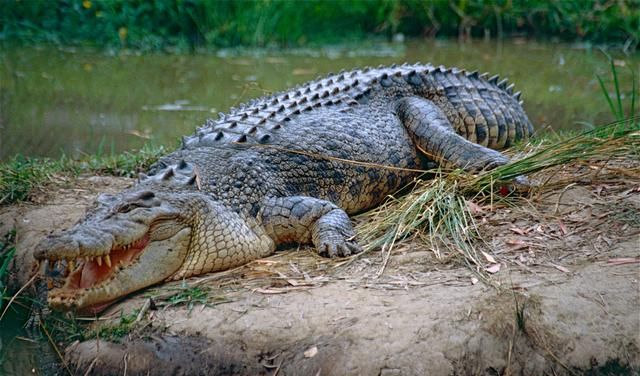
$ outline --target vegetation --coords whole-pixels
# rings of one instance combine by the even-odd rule
[[[597,76],[603,94],[609,106],[611,112],[620,123],[626,119],[633,119],[633,121],[629,123],[629,126],[637,125],[640,120],[636,119],[636,107],[638,91],[637,90],[637,84],[635,76],[635,71],[631,69],[632,75],[630,104],[630,109],[628,114],[625,114],[624,110],[623,101],[620,84],[618,77],[618,72],[613,59],[610,58],[610,69],[613,80],[613,93],[612,95],[605,85],[603,77]]]
[[[45,0],[0,0],[0,40],[15,41],[22,43],[41,42],[60,44],[90,44],[103,47],[128,48],[155,50],[169,48],[187,50],[196,47],[271,46],[300,46],[318,43],[341,42],[375,36],[390,38],[398,34],[409,36],[461,36],[488,37],[523,34],[572,40],[586,40],[601,43],[619,43],[632,50],[640,40],[640,6],[636,0],[603,1],[599,0],[550,1],[542,0],[517,1],[507,0],[446,0],[438,1],[408,0],[294,1],[272,0],[239,1],[221,0],[164,0],[142,1],[112,0],[59,0],[54,4]]]
[[[84,334],[85,339],[96,338],[104,339],[110,341],[118,342],[118,340],[124,337],[131,332],[131,330],[135,327],[138,314],[135,310],[129,314],[125,314],[121,312],[119,320],[117,323],[106,325],[100,325]]]
[[[5,163],[0,164],[0,205],[29,199],[33,192],[46,183],[53,180],[57,174],[76,175],[83,173],[102,174],[131,177],[150,166],[158,157],[167,152],[164,147],[145,146],[141,150],[109,155],[89,155],[83,158],[76,160],[64,156],[57,160],[42,158],[30,158],[19,155],[15,156]]]
[[[167,302],[167,306],[177,306],[186,305],[190,313],[195,304],[209,306],[209,290],[207,287],[193,286],[189,286],[186,281],[183,281],[180,287],[170,288],[171,292],[164,298]]]
[[[2,312],[4,303],[7,298],[7,284],[8,270],[9,264],[13,258],[15,251],[15,231],[11,231],[3,237],[5,238],[0,241],[0,312]]]
[[[130,333],[136,328],[137,322],[138,311],[135,310],[127,314],[120,312],[119,318],[111,320],[109,322],[96,325],[87,325],[87,322],[93,322],[93,319],[80,319],[68,314],[52,311],[46,315],[45,320],[40,321],[39,324],[45,335],[53,347],[57,344],[66,344],[76,341],[83,341],[96,338],[116,342]]]
[[[120,312],[120,318],[111,320],[107,323],[101,324],[87,325],[87,322],[93,322],[93,319],[81,319],[68,314],[55,311],[51,311],[41,323],[43,330],[53,344],[58,343],[69,343],[76,340],[81,341],[97,338],[114,342],[118,342],[124,337],[135,332],[142,335],[147,326],[142,321],[148,310],[154,310],[160,307],[186,306],[189,312],[197,305],[211,306],[229,301],[220,297],[210,297],[210,291],[208,287],[190,286],[184,280],[180,286],[160,287],[153,289],[148,293],[149,297],[143,306],[128,313]]]

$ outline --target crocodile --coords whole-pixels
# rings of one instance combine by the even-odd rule
[[[33,253],[38,260],[47,260],[46,276],[63,275],[52,283],[47,300],[53,309],[95,313],[128,294],[154,284],[232,268],[269,255],[278,248],[293,244],[312,244],[321,256],[345,257],[361,251],[349,215],[368,210],[416,178],[428,164],[476,172],[508,163],[509,159],[498,151],[531,136],[533,128],[511,83],[487,74],[421,63],[358,69],[331,74],[282,92],[258,98],[207,121],[192,135],[183,137],[181,148],[159,159],[133,186],[115,195],[100,194],[77,225],[41,241]]]

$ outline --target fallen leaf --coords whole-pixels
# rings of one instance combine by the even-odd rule
[[[257,288],[252,291],[264,294],[282,294],[288,292],[285,290],[279,289],[281,290],[269,289]]]
[[[300,282],[296,280],[292,279],[286,279],[287,282],[291,285],[295,287],[312,287],[316,284],[311,281],[306,281]]]
[[[560,229],[564,236],[565,235],[568,233],[568,232],[566,227],[564,223],[562,223],[564,222],[560,220],[558,221],[559,223]]]
[[[484,212],[483,208],[477,204],[471,201],[466,201],[468,207],[472,214],[479,214]]]
[[[613,258],[615,259],[611,259],[607,260],[607,264],[612,266],[616,265],[620,265],[636,263],[640,263],[640,258]]]
[[[486,259],[489,263],[495,263],[497,262],[493,256],[483,251],[481,251],[481,252]]]
[[[510,240],[506,240],[505,243],[510,246],[510,250],[513,251],[519,250],[525,248],[529,248],[530,244],[524,241],[516,239],[512,239]]]
[[[282,262],[271,260],[263,259],[253,260],[254,263],[265,264],[269,265],[278,264]]]
[[[551,263],[549,263],[549,265],[565,273],[570,273],[570,270],[560,265],[555,264]]]
[[[486,271],[492,274],[494,274],[498,272],[501,268],[501,264],[497,263],[495,264],[493,264],[488,267],[485,268]]]
[[[511,231],[520,235],[525,235],[526,233],[525,231],[516,227],[513,227],[509,229]]]
[[[318,352],[318,350],[316,346],[314,346],[308,349],[309,350],[304,351],[304,357],[307,358],[311,358],[315,356]]]

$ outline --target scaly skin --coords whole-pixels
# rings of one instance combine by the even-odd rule
[[[512,94],[512,86],[476,73],[417,64],[358,70],[325,77],[285,92],[259,99],[208,122],[193,135],[183,139],[183,147],[158,161],[136,185],[114,196],[102,195],[84,219],[71,229],[42,241],[36,249],[36,258],[49,260],[49,276],[70,273],[63,284],[49,291],[49,305],[62,310],[98,311],[110,302],[152,284],[230,268],[270,254],[281,244],[310,243],[324,256],[346,256],[360,251],[348,215],[372,208],[414,178],[429,160],[444,165],[475,171],[507,163],[508,159],[494,149],[501,149],[532,134],[532,127],[519,102],[519,94]]]

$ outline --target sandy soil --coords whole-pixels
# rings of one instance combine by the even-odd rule
[[[374,251],[350,260],[330,261],[317,256],[308,248],[289,250],[230,271],[202,276],[183,282],[167,284],[141,292],[110,308],[103,316],[117,320],[121,313],[144,309],[131,333],[118,343],[96,340],[70,344],[64,353],[69,368],[73,374],[134,374],[359,375],[552,375],[575,374],[604,375],[640,374],[640,170],[637,162],[605,168],[587,164],[573,166],[555,174],[556,188],[536,193],[527,203],[511,207],[474,206],[486,260],[485,271],[491,275],[491,286],[484,283],[453,254],[439,259],[433,251],[418,243],[406,243],[392,251],[385,267],[382,252]],[[74,224],[96,193],[116,191],[132,182],[124,178],[91,177],[55,186],[37,203],[2,208],[0,231],[16,227],[18,252],[12,280],[17,287],[28,281],[33,261],[29,251],[44,235]],[[208,305],[172,305],[177,293],[196,286],[208,291]],[[561,183],[569,174],[575,184]],[[101,320],[93,325],[110,325]]]

